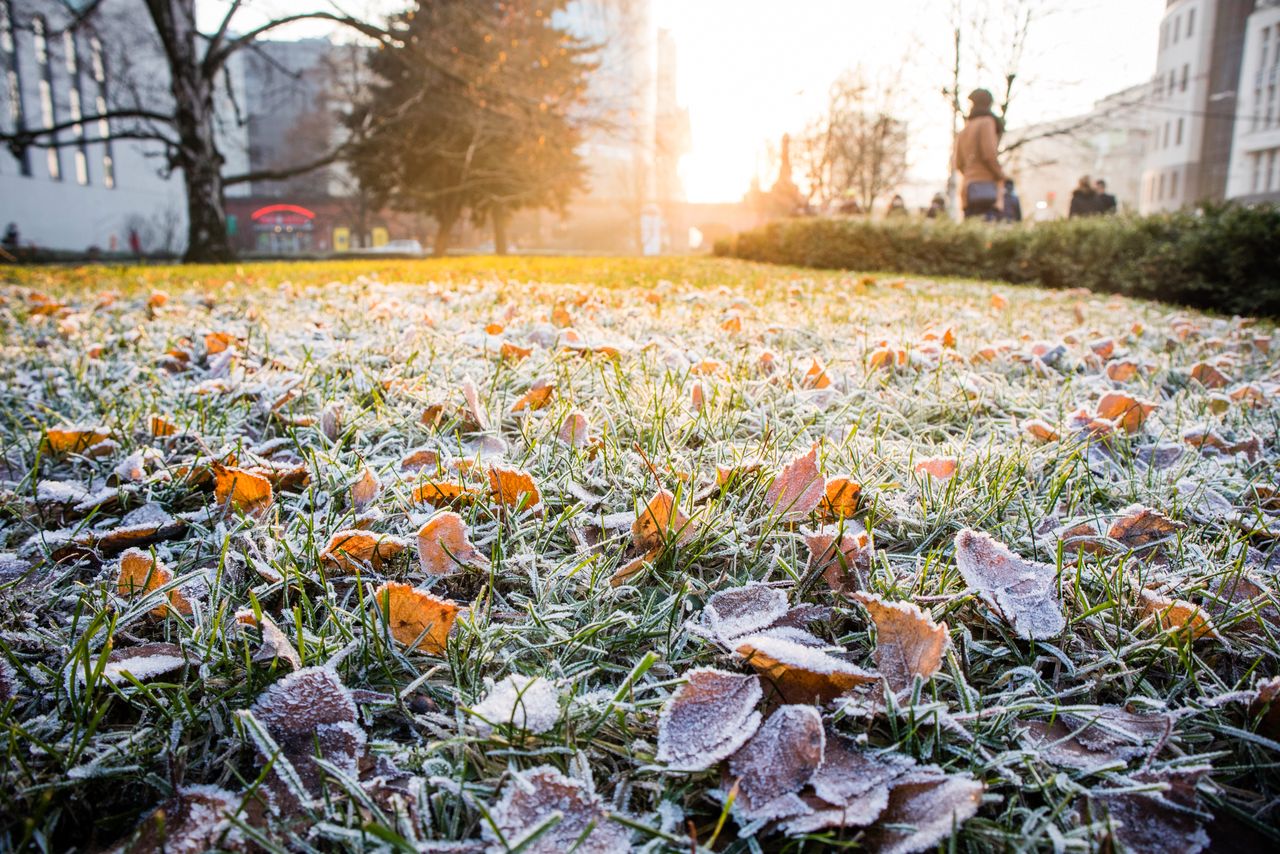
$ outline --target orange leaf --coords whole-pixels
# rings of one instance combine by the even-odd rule
[[[532,477],[526,472],[520,470],[506,469],[494,467],[489,470],[489,479],[493,498],[499,505],[512,507],[521,506],[525,508],[534,507],[540,503],[540,493]]]
[[[544,408],[550,401],[556,387],[544,380],[537,380],[531,387],[513,406],[511,410],[514,414],[525,410],[534,411]]]
[[[477,495],[474,491],[459,484],[447,481],[439,481],[429,480],[418,484],[413,488],[410,499],[412,503],[426,503],[436,505],[472,500]]]
[[[221,353],[237,342],[237,339],[231,334],[224,332],[210,332],[205,335],[204,340],[206,353],[210,355]]]
[[[822,389],[831,386],[831,381],[826,371],[826,367],[819,358],[814,357],[809,368],[801,380],[802,387],[810,389]]]
[[[334,534],[320,555],[320,560],[333,570],[358,573],[366,564],[377,571],[405,549],[405,542],[391,535],[381,535],[358,529],[345,529]]]
[[[590,443],[590,425],[586,415],[578,410],[569,414],[562,423],[558,433],[559,441],[572,447],[582,447]]]
[[[895,693],[911,686],[915,675],[927,680],[940,669],[942,658],[949,640],[947,623],[936,624],[931,615],[910,602],[887,602],[878,596],[858,591],[852,596],[867,609],[877,627],[877,643],[875,653],[877,667]]]
[[[1204,637],[1221,638],[1209,617],[1199,606],[1184,600],[1164,596],[1148,590],[1142,590],[1139,595],[1142,610],[1145,615],[1154,617],[1160,628],[1175,631],[1191,631],[1193,639],[1199,639]]]
[[[826,482],[825,489],[825,494],[819,507],[819,511],[825,518],[833,520],[850,517],[854,515],[859,506],[862,489],[861,485],[847,476],[837,476]]]
[[[351,498],[353,506],[358,510],[362,510],[376,499],[382,488],[382,484],[371,468],[366,465],[363,469],[361,476],[351,487]]]
[[[219,505],[230,505],[248,515],[261,517],[272,504],[273,493],[270,481],[262,475],[238,468],[214,464],[213,469],[215,481],[215,497]]]
[[[489,562],[470,542],[464,520],[456,513],[446,511],[433,515],[417,532],[417,539],[420,562],[423,569],[428,575],[446,575],[454,572],[457,567],[468,565],[480,568],[488,567]]]
[[[172,582],[173,578],[172,572],[149,554],[139,549],[132,548],[120,554],[117,587],[120,595],[129,598],[136,596],[144,596]],[[169,607],[184,615],[190,615],[192,611],[191,604],[182,594],[178,588],[167,591],[168,604],[161,604],[150,611],[154,616],[163,617],[167,615]]]
[[[512,361],[519,361],[528,357],[533,353],[532,348],[524,347],[519,346],[510,342],[503,342],[500,349],[501,358]]]
[[[918,462],[915,467],[916,473],[923,473],[940,480],[946,480],[953,476],[957,470],[957,460],[953,457],[931,457]]]
[[[1111,420],[1130,434],[1138,432],[1149,415],[1156,408],[1156,404],[1135,398],[1121,392],[1109,392],[1100,399],[1097,408],[1098,417]]]
[[[1134,377],[1138,371],[1138,366],[1136,362],[1129,360],[1119,360],[1108,363],[1106,367],[1106,374],[1109,379],[1118,382],[1126,382]]]
[[[106,427],[51,427],[46,430],[45,445],[52,453],[61,455],[82,452],[108,439],[110,434]]]
[[[1043,442],[1048,442],[1060,440],[1060,434],[1050,425],[1046,422],[1040,419],[1032,419],[1023,423],[1023,430],[1037,440]]]
[[[165,417],[158,415],[152,415],[149,419],[149,429],[152,435],[156,437],[168,437],[176,435],[179,431],[178,427]]]
[[[440,655],[445,651],[451,628],[460,609],[456,602],[438,598],[427,592],[396,582],[385,582],[374,591],[374,599],[387,622],[392,636],[406,646],[413,646],[428,653]]]
[[[822,651],[790,640],[762,635],[754,635],[743,639],[736,650],[789,703],[824,703],[841,696],[860,684],[878,681],[878,676]]]
[[[1008,300],[1003,294],[997,292],[990,295],[990,306],[997,311],[1006,309],[1009,305]]]
[[[666,490],[660,490],[652,498],[632,526],[633,541],[638,548],[646,551],[663,546],[670,532],[679,543],[687,543],[695,534],[689,523],[689,518],[679,510],[675,503],[674,495]]]

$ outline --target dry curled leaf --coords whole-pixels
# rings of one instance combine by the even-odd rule
[[[858,685],[879,681],[879,676],[821,650],[784,638],[758,634],[740,638],[736,650],[787,703],[826,703],[846,693]]]
[[[461,387],[465,401],[464,412],[465,416],[463,420],[465,425],[478,431],[487,431],[489,427],[488,417],[481,403],[477,387],[470,377],[464,377],[461,383]]]
[[[301,669],[302,665],[301,657],[287,636],[271,618],[265,614],[257,615],[250,609],[243,609],[236,612],[235,619],[239,626],[257,628],[261,635],[261,644],[252,657],[253,662],[269,664],[274,661],[282,661],[295,671]]]
[[[1103,395],[1098,404],[1096,412],[1098,417],[1109,420],[1130,434],[1138,432],[1156,406],[1156,404],[1119,392],[1110,392]]]
[[[352,504],[357,511],[363,510],[375,500],[381,491],[382,485],[374,471],[368,466],[364,466],[360,477],[350,488]]]
[[[495,850],[518,849],[529,854],[563,854],[574,851],[590,854],[623,854],[631,849],[629,828],[610,820],[604,802],[583,784],[562,774],[552,766],[541,766],[515,775],[504,785],[500,799],[488,809],[493,825],[482,823],[482,831],[486,838],[495,843]],[[534,831],[545,827],[556,815],[560,820],[531,841],[527,841]]]
[[[986,534],[966,528],[956,535],[955,541],[957,565],[968,586],[1001,615],[1019,637],[1026,639],[1046,639],[1059,635],[1067,625],[1055,590],[1056,572],[1052,566],[1026,561]]]
[[[457,513],[446,511],[434,515],[424,523],[417,533],[417,540],[420,563],[427,575],[448,575],[461,566],[470,566],[482,569],[489,565],[488,559],[476,549],[469,539],[465,523]]]
[[[875,658],[877,668],[895,693],[910,688],[916,675],[926,680],[939,670],[949,640],[947,623],[936,624],[931,615],[910,602],[887,602],[877,595],[857,591],[852,596],[866,608],[876,625],[877,631]]]
[[[460,609],[456,602],[440,599],[429,593],[401,583],[385,582],[374,591],[374,600],[387,622],[392,636],[402,644],[438,655],[445,651],[450,631]]]
[[[824,519],[832,521],[852,517],[858,509],[862,492],[861,484],[846,476],[837,476],[826,481],[824,496],[819,506],[819,513]]]
[[[331,569],[346,572],[360,572],[367,566],[379,571],[406,548],[406,542],[392,535],[374,533],[359,529],[346,529],[333,534],[320,555],[322,562]]]
[[[273,499],[273,491],[271,483],[266,476],[243,469],[214,464],[213,471],[215,482],[215,498],[219,505],[232,507],[250,516],[261,517],[269,508]]]
[[[1120,511],[1120,515],[1110,526],[1107,532],[1107,537],[1126,549],[1138,552],[1152,548],[1167,540],[1186,527],[1184,523],[1174,521],[1158,511],[1138,505],[1131,505]]]
[[[687,543],[692,539],[695,533],[690,524],[689,517],[682,513],[676,503],[675,496],[667,490],[659,490],[650,500],[631,527],[633,543],[637,548],[646,551],[665,545],[670,537],[674,543]]]
[[[117,588],[120,595],[126,598],[142,597],[173,582],[173,572],[149,554],[137,548],[130,548],[120,555],[117,579]],[[167,592],[168,604],[161,603],[150,612],[155,616],[163,617],[168,614],[169,606],[182,615],[192,614],[192,606],[177,586]]]
[[[495,502],[504,507],[527,509],[538,505],[541,500],[539,491],[532,477],[526,471],[494,467],[489,469],[489,479],[492,496]]]
[[[1154,591],[1144,589],[1139,592],[1139,604],[1142,612],[1145,616],[1153,618],[1162,629],[1178,632],[1189,631],[1193,639],[1208,637],[1222,639],[1208,614],[1200,607],[1188,601],[1163,595]]]
[[[658,720],[658,747],[655,760],[676,771],[700,771],[711,767],[733,754],[757,731],[762,717],[755,708],[764,695],[757,676],[730,673],[710,668],[697,668],[684,674],[686,681],[664,705]]]
[[[825,483],[817,465],[817,445],[814,445],[807,453],[792,460],[775,479],[766,493],[765,500],[780,519],[789,521],[804,519],[818,507],[825,494]]]
[[[783,819],[807,813],[811,808],[798,796],[822,763],[825,735],[821,717],[816,708],[809,705],[783,705],[776,710],[729,760],[728,772],[736,787],[735,811],[746,821]]]
[[[150,502],[128,512],[117,527],[96,533],[96,548],[105,554],[111,555],[129,547],[134,547],[157,541],[173,538],[182,532],[186,527],[185,523],[170,516],[158,502]]]
[[[842,530],[823,530],[804,536],[810,552],[810,566],[820,572],[833,591],[846,595],[865,588],[870,575],[873,555],[869,533],[856,523],[850,523]]]

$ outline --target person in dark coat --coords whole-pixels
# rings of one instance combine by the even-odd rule
[[[1099,179],[1095,181],[1095,188],[1097,195],[1097,201],[1098,213],[1102,215],[1115,214],[1118,207],[1116,197],[1112,194],[1107,193],[1107,188],[1105,180]]]
[[[909,216],[909,212],[906,206],[905,201],[901,195],[894,195],[892,199],[886,214],[887,218],[904,218]]]
[[[1087,217],[1097,215],[1100,211],[1096,189],[1088,176],[1083,176],[1077,187],[1073,192],[1069,208],[1069,218]]]
[[[1016,223],[1022,221],[1022,212],[1019,198],[1016,192],[1014,181],[1006,180],[1004,185],[1005,189],[1001,217],[1002,221]]]
[[[941,193],[935,193],[926,214],[927,219],[947,218],[947,201],[945,196]]]

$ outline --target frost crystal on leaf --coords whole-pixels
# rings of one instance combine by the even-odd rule
[[[493,726],[507,725],[533,733],[545,733],[554,727],[560,716],[560,695],[554,684],[545,678],[512,674],[496,683],[481,702],[472,707],[471,711],[476,717],[476,727],[484,734],[490,733]]]
[[[1018,636],[1024,639],[1045,639],[1057,636],[1067,625],[1055,591],[1056,574],[1053,567],[1024,560],[984,533],[966,529],[956,535],[955,540],[957,566],[969,587],[1003,616]]]
[[[778,708],[746,743],[730,758],[728,770],[737,791],[734,807],[744,820],[781,819],[809,813],[811,809],[798,795],[822,763],[825,737],[821,717],[814,707],[806,705],[785,705]]]
[[[868,610],[877,628],[877,643],[875,653],[877,668],[895,693],[911,686],[916,675],[928,680],[939,669],[949,640],[947,623],[936,624],[930,615],[911,602],[887,602],[873,594],[857,593],[853,596]]]
[[[828,702],[851,690],[859,684],[878,681],[879,675],[861,669],[820,649],[804,645],[788,639],[761,634],[742,637],[736,651],[763,676],[766,682],[785,700],[792,703],[821,703]]]
[[[984,785],[964,775],[945,775],[935,769],[922,768],[895,781],[886,807],[874,827],[867,832],[866,843],[869,848],[883,854],[910,854],[933,848],[975,814],[981,804]]]
[[[1098,796],[1089,800],[1089,810],[1094,820],[1106,820],[1112,837],[1131,852],[1176,851],[1185,854],[1196,854],[1208,847],[1210,840],[1196,811],[1200,803],[1196,788],[1199,779],[1209,770],[1206,766],[1156,772],[1143,772],[1132,776],[1138,784],[1161,784],[1164,790],[1152,792],[1132,792]]]
[[[696,771],[707,769],[731,755],[756,732],[762,718],[755,708],[764,695],[757,676],[734,674],[710,668],[698,668],[685,674],[687,680],[664,705],[658,721],[658,749],[655,759],[673,770]]]
[[[780,520],[791,521],[804,519],[818,507],[825,495],[825,483],[817,464],[817,445],[814,445],[807,453],[792,460],[775,479],[766,493],[765,501]]]
[[[786,592],[780,589],[761,584],[750,584],[745,586],[721,590],[709,597],[704,607],[703,618],[707,628],[726,643],[736,638],[765,629],[786,615],[788,609]]]
[[[229,819],[240,810],[241,796],[214,786],[193,785],[180,787],[174,797],[164,802],[142,821],[131,839],[120,849],[128,854],[162,851],[178,854],[199,854],[212,850],[246,850],[247,846],[239,828]]]
[[[564,854],[570,850],[587,854],[621,854],[630,850],[630,831],[624,826],[609,820],[603,802],[581,783],[565,776],[551,766],[541,766],[516,775],[504,786],[501,797],[489,810],[498,833],[487,822],[482,826],[485,837],[494,843],[489,850],[495,852],[517,848],[533,832],[558,815],[560,820],[521,850],[530,854]]]
[[[186,662],[181,649],[176,645],[168,643],[153,643],[138,646],[112,650],[102,672],[102,677],[113,683],[126,685],[129,681],[126,673],[141,682],[176,670],[183,666]],[[82,669],[77,668],[77,678],[83,683],[85,675]]]

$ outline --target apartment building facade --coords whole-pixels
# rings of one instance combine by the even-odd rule
[[[1232,154],[1227,196],[1244,203],[1280,203],[1280,0],[1258,0],[1247,22],[1240,80],[1240,104],[1234,127]]]

